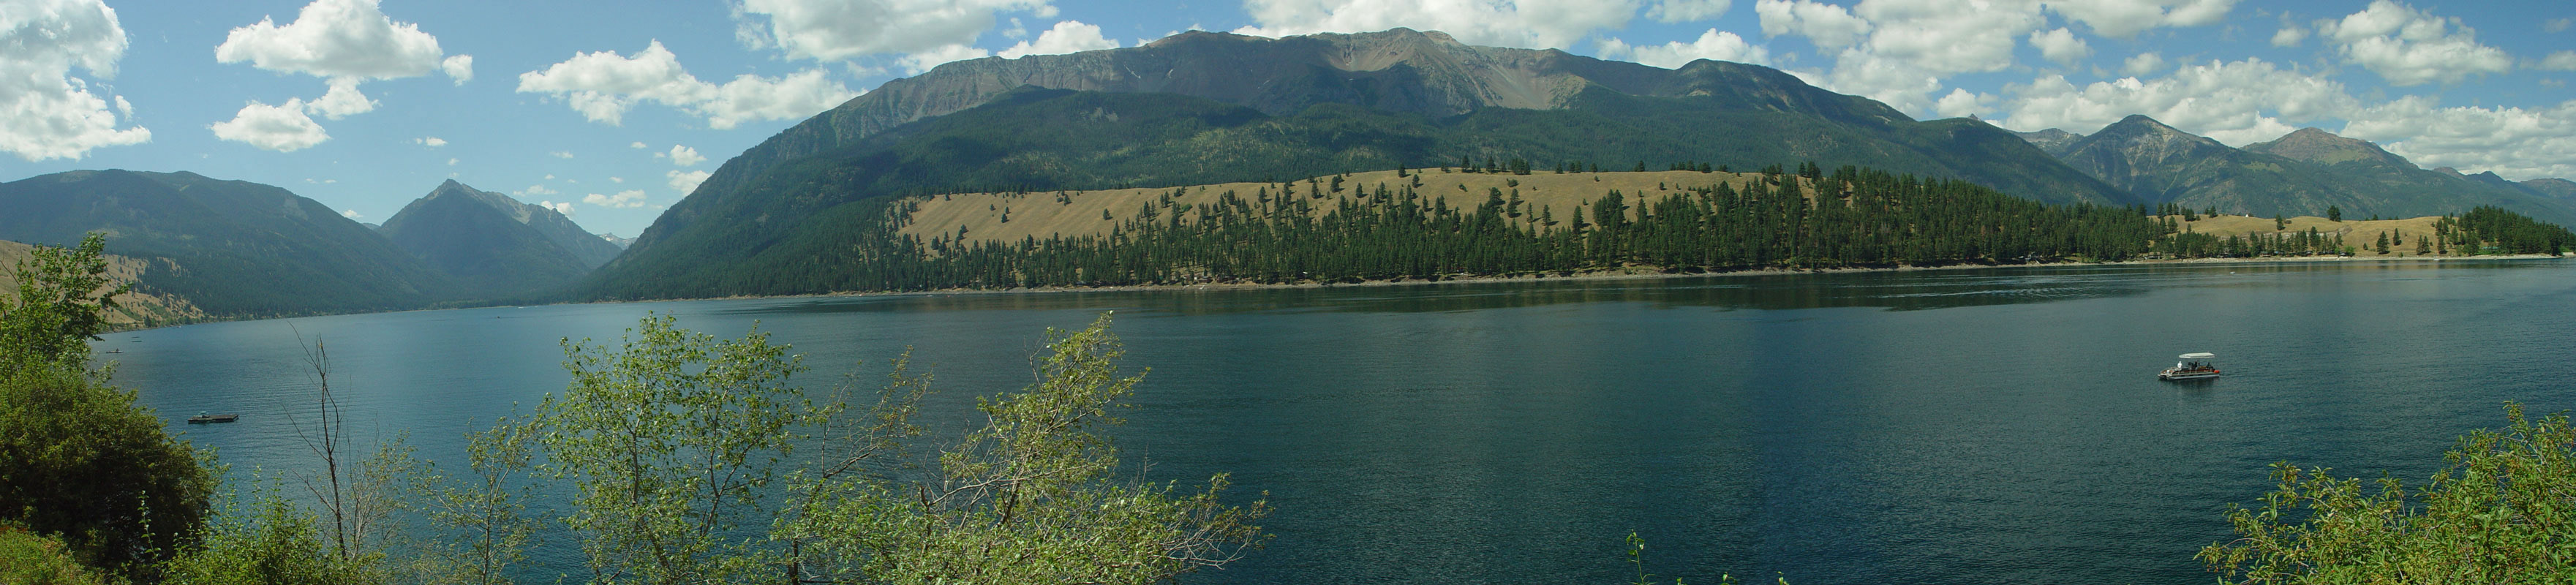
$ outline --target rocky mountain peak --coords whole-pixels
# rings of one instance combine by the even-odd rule
[[[2042,130],[2030,132],[2015,132],[2016,135],[2054,156],[2062,154],[2068,147],[2084,138],[2084,135],[2072,133],[2058,128],[2048,128]]]
[[[2419,168],[2403,158],[2388,152],[2368,141],[2343,137],[2312,126],[2295,131],[2276,140],[2246,146],[2244,150],[2274,155],[2329,166],[2355,162],[2378,165],[2399,165],[2409,169]]]

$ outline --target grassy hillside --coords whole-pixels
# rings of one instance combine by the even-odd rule
[[[120,307],[104,316],[111,326],[121,328],[148,327],[190,322],[207,319],[208,315],[184,299],[138,287],[136,291],[115,298]],[[16,242],[0,241],[0,295],[14,297],[16,284],[14,268],[29,258],[33,246]],[[109,274],[117,282],[132,283],[139,281],[151,261],[109,254]],[[0,303],[14,302],[0,299]]]
[[[1402,178],[1393,170],[1350,173],[1282,183],[1228,183],[1170,188],[1143,188],[1027,193],[965,193],[917,198],[899,233],[924,238],[962,233],[971,241],[1013,242],[1028,238],[1100,236],[1138,216],[1141,210],[1163,205],[1192,206],[1216,205],[1227,194],[1246,199],[1293,190],[1295,197],[1312,198],[1320,190],[1325,197],[1338,197],[1365,190],[1411,186],[1428,199],[1456,208],[1474,208],[1496,190],[1517,201],[1534,217],[1545,214],[1569,219],[1611,190],[1645,199],[1725,184],[1739,190],[1765,178],[1761,174],[1682,171],[1567,173],[1540,171],[1525,175],[1453,172],[1435,168],[1409,172]],[[1343,177],[1344,192],[1332,192],[1333,177]],[[1308,213],[1319,218],[1334,208],[1321,205]],[[1543,231],[1569,228],[1569,223],[1561,222],[1553,226],[1536,226]],[[1645,210],[1639,204],[1630,210],[1632,219]]]
[[[2327,237],[2340,237],[2344,245],[2358,248],[2357,257],[2378,257],[2459,256],[2461,251],[2440,254],[2417,251],[2418,239],[2437,237],[2438,230],[2436,224],[2444,219],[2441,215],[2400,219],[2332,221],[2322,217],[2306,216],[2286,218],[2287,227],[2276,229],[2274,219],[2236,215],[2200,216],[2196,221],[2183,221],[2175,216],[2179,224],[2191,232],[2221,237],[2232,236],[2285,236],[2313,231]],[[2389,254],[2378,254],[2375,244],[2383,234],[2393,239]]]

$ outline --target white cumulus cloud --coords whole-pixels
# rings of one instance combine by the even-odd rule
[[[2295,47],[2302,43],[2307,37],[2309,33],[2305,28],[2292,24],[2286,24],[2274,33],[2270,41],[2273,46],[2280,47]]]
[[[639,141],[634,141],[629,146],[633,149],[644,149],[649,147],[646,143]]]
[[[1122,46],[1116,41],[1105,38],[1098,26],[1071,20],[1058,22],[1046,31],[1042,31],[1034,41],[1022,41],[1012,47],[1000,51],[995,55],[1006,58],[1017,58],[1030,55],[1062,54],[1093,50],[1117,48]]]
[[[573,203],[569,202],[554,202],[550,200],[541,200],[538,204],[538,206],[552,210],[560,214],[567,215],[573,214],[575,210]]]
[[[988,51],[963,44],[952,44],[905,54],[896,60],[897,64],[909,74],[917,74],[928,71],[942,64],[957,61],[988,57],[992,54]]]
[[[335,120],[351,115],[371,111],[378,105],[375,101],[366,97],[357,90],[357,81],[349,78],[338,78],[330,81],[328,91],[321,97],[306,103],[309,113],[322,115]]]
[[[220,139],[244,143],[259,148],[279,152],[290,152],[311,147],[327,140],[330,136],[307,114],[308,106],[299,99],[290,98],[284,105],[274,106],[255,101],[248,103],[230,120],[209,125],[210,130]]]
[[[713,99],[693,106],[689,110],[706,117],[710,128],[729,129],[751,121],[802,119],[832,108],[859,95],[838,82],[830,80],[822,69],[810,69],[776,79],[745,74],[717,87]]]
[[[361,220],[366,217],[353,209],[347,209],[340,212],[343,217],[353,220]]]
[[[1399,27],[1442,31],[1468,44],[1529,48],[1569,48],[1599,30],[1623,28],[1639,12],[1640,0],[1519,0],[1508,2],[1473,0],[1382,1],[1378,0],[1245,0],[1244,9],[1256,24],[1235,29],[1240,34],[1274,37],[1330,32],[1369,32]]]
[[[1872,27],[1869,21],[1855,16],[1841,6],[1806,0],[1759,0],[1755,8],[1765,37],[1792,35],[1806,37],[1820,49],[1832,50],[1850,46],[1869,33]]]
[[[442,52],[435,37],[408,23],[397,23],[380,11],[376,0],[317,0],[301,9],[295,21],[282,27],[267,17],[258,23],[233,29],[215,51],[219,63],[249,62],[260,69],[330,78],[388,79],[421,76],[440,69]]]
[[[282,26],[266,16],[260,22],[231,29],[214,51],[218,63],[248,63],[258,69],[315,76],[327,80],[327,93],[311,100],[290,99],[285,106],[268,106],[255,101],[230,121],[217,124],[217,137],[283,152],[309,147],[328,137],[311,118],[315,114],[333,120],[374,110],[378,104],[357,90],[362,81],[416,77],[442,71],[460,84],[471,77],[471,56],[446,56],[434,36],[419,30],[415,24],[396,22],[382,12],[377,0],[315,0],[300,9],[295,20]]]
[[[646,193],[641,190],[625,190],[612,195],[605,195],[596,193],[588,194],[583,197],[582,202],[603,207],[623,209],[632,208],[642,208],[652,205],[644,199]]]
[[[1615,38],[1602,40],[1597,51],[1604,58],[1625,59],[1643,64],[1666,68],[1678,68],[1695,60],[1704,59],[1759,64],[1767,64],[1769,60],[1768,49],[1752,45],[1733,33],[1708,29],[1690,43],[1677,41],[1659,45],[1645,45],[1631,46]]]
[[[2380,142],[2384,148],[2424,167],[2449,166],[2469,171],[2490,170],[2509,178],[2576,177],[2576,100],[2548,107],[2441,107],[2434,98],[2409,96],[2356,111],[2341,135]]]
[[[2147,52],[2132,56],[2124,61],[2121,72],[2125,75],[2133,77],[2147,76],[2160,72],[2168,66],[2165,60],[2157,52]]]
[[[149,142],[151,131],[140,126],[118,129],[120,114],[131,123],[131,105],[121,96],[93,92],[89,81],[72,74],[74,66],[89,72],[91,77],[112,78],[128,41],[114,10],[98,0],[39,0],[30,2],[14,2],[0,8],[0,70],[0,149],[32,162],[57,158],[80,159],[96,148]]]
[[[2346,63],[2361,65],[2399,87],[2435,83],[2457,83],[2472,75],[2502,73],[2510,70],[2514,60],[2502,50],[2476,42],[2474,30],[2461,23],[2457,17],[2440,17],[2388,0],[2375,0],[2367,8],[2339,19],[2320,20],[2316,24],[2318,35],[2333,45]]]
[[[473,57],[469,55],[454,55],[443,59],[440,63],[440,70],[452,79],[456,85],[462,85],[472,79],[473,75],[472,67]]]
[[[2043,57],[2062,66],[2072,67],[2092,54],[2092,50],[2085,41],[2077,38],[2068,28],[2057,28],[2051,30],[2033,33],[2029,38],[2030,44],[2040,50]]]
[[[995,24],[998,13],[1025,13],[1052,19],[1058,11],[1045,0],[746,0],[736,7],[737,37],[753,48],[777,47],[790,59],[841,61],[880,55],[920,53],[954,45],[969,45]]]
[[[2078,86],[2057,75],[2042,76],[2026,84],[2007,84],[2004,126],[2025,131],[2054,127],[2086,134],[2132,114],[2145,114],[2171,126],[2236,146],[2274,139],[2299,127],[2349,116],[2360,105],[2339,82],[2254,59],[2183,66],[2166,77],[2146,81],[2133,77]]]
[[[2546,70],[2569,71],[2576,71],[2576,50],[2563,50],[2552,53],[2536,62],[2533,67]]]
[[[1956,118],[1982,114],[1989,110],[1989,106],[1997,100],[1994,96],[1982,94],[1973,94],[1963,89],[1953,89],[1951,93],[1938,100],[1933,107],[1936,114],[1944,118]]]
[[[679,64],[676,56],[656,40],[630,58],[611,51],[585,52],[541,70],[520,74],[517,92],[547,94],[561,99],[589,120],[619,125],[623,115],[639,102],[656,102],[707,118],[710,127],[725,130],[746,121],[801,118],[825,110],[858,94],[831,80],[818,68],[776,79],[745,74],[723,85],[700,81]]]
[[[557,194],[560,192],[540,184],[538,185],[532,185],[522,190],[513,192],[515,195],[526,196],[540,196]]]
[[[417,144],[432,148],[442,147],[448,143],[446,140],[433,136],[414,139],[415,144]]]
[[[2130,38],[2145,30],[2162,26],[2203,26],[2220,22],[2233,7],[2237,0],[2051,0],[2047,5],[2048,9],[2085,24],[2097,33],[2108,37]]]
[[[665,172],[669,186],[683,196],[690,194],[712,174],[707,171],[683,171],[674,170]]]
[[[1731,0],[1659,0],[1647,9],[1646,16],[1659,22],[1672,23],[1711,20],[1721,16],[1731,8]]]
[[[668,152],[655,154],[655,158],[665,158],[671,161],[674,165],[683,167],[692,166],[705,160],[695,149],[681,145],[674,145]]]

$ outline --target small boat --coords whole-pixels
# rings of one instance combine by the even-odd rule
[[[110,349],[102,353],[111,354],[120,354],[125,352],[121,349]]]
[[[2164,370],[2158,374],[2158,379],[2170,381],[2218,378],[2222,374],[2212,360],[2215,356],[2211,353],[2187,353],[2177,356],[2184,361],[2176,363],[2174,367]]]
[[[209,414],[202,412],[197,415],[191,417],[186,421],[191,424],[228,423],[236,422],[240,415],[236,414]]]

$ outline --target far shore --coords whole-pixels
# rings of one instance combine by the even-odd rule
[[[2462,257],[2373,255],[2286,257],[2159,259],[2098,262],[2052,262],[2017,264],[1959,264],[1928,266],[1862,267],[1798,269],[1780,268],[1698,272],[1667,272],[1651,267],[1577,272],[1569,275],[1537,274],[1444,277],[1438,280],[1415,278],[1337,283],[1302,282],[1292,283],[1257,283],[1245,282],[1098,286],[1094,287],[1060,286],[989,289],[961,288],[911,291],[838,292],[788,295],[747,295],[638,301],[596,301],[592,303],[657,302],[667,301],[917,296],[976,294],[1025,294],[1183,290],[1321,289],[1348,287],[1377,287],[1510,282],[1647,280],[1704,277],[1766,276],[1777,275],[2103,266],[2159,265],[2248,265],[2335,262],[2396,262],[2419,263],[2503,261],[2514,260],[2561,260],[2569,257],[2543,254],[2517,254]]]
[[[919,291],[838,292],[788,295],[750,295],[622,301],[588,301],[551,304],[609,304],[716,300],[926,296],[977,294],[1028,294],[1186,290],[1232,290],[1412,286],[1508,282],[1648,280],[1702,277],[1729,277],[1808,274],[2145,265],[2280,264],[2326,262],[2472,262],[2522,260],[2555,260],[2569,257],[2536,254],[2461,257],[2405,256],[2206,258],[2012,264],[1957,264],[1951,265],[1799,269],[1780,268],[1725,271],[1667,273],[1653,268],[1579,272],[1568,275],[1453,276],[1440,279],[1371,280],[1352,283],[1218,283],[988,289],[946,289]],[[109,330],[118,333],[200,324],[295,317],[268,317],[249,319],[213,319],[160,326]],[[384,313],[505,307],[521,305],[492,305],[488,306],[406,309]],[[328,316],[336,314],[294,316]]]

